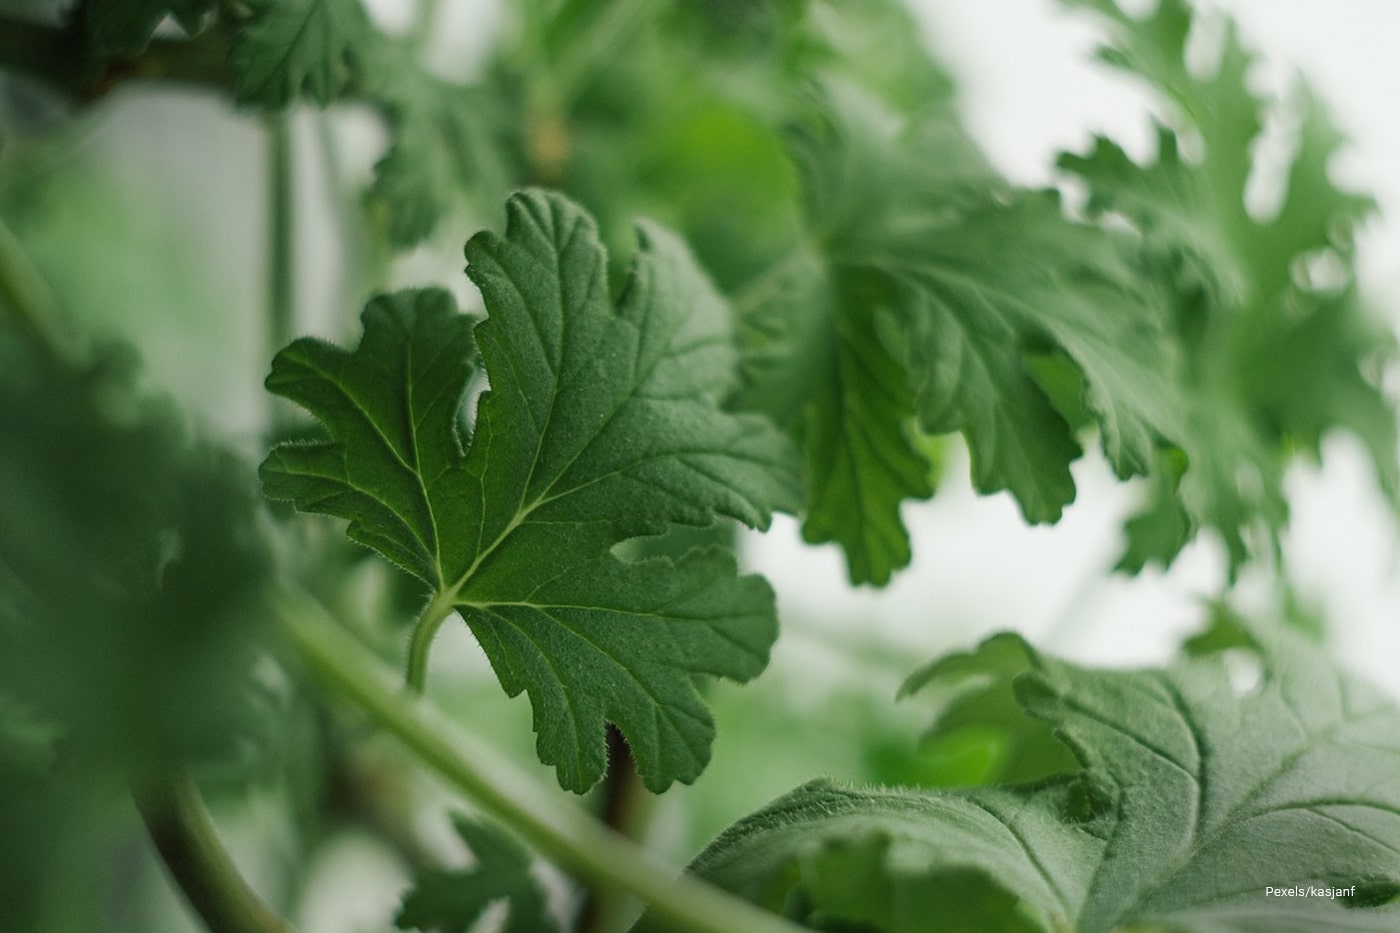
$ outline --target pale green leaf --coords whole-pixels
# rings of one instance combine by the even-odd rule
[[[1287,465],[1299,449],[1319,455],[1323,436],[1335,427],[1350,430],[1366,445],[1383,490],[1393,498],[1400,487],[1395,418],[1375,376],[1394,355],[1394,340],[1356,298],[1352,236],[1373,205],[1370,199],[1336,188],[1328,168],[1342,141],[1324,109],[1304,85],[1278,106],[1251,91],[1247,80],[1254,58],[1242,47],[1234,23],[1225,23],[1218,60],[1204,69],[1187,68],[1187,44],[1198,18],[1183,0],[1163,0],[1149,16],[1136,19],[1108,0],[1067,0],[1068,5],[1094,9],[1106,20],[1113,40],[1100,57],[1154,86],[1172,107],[1174,128],[1159,127],[1156,159],[1139,165],[1115,143],[1100,137],[1087,155],[1062,155],[1059,165],[1089,184],[1089,210],[1128,219],[1142,235],[1143,264],[1169,285],[1176,310],[1175,338],[1183,347],[1182,466],[1179,476],[1155,484],[1143,512],[1131,521],[1122,566],[1135,569],[1150,561],[1169,563],[1199,527],[1212,527],[1222,537],[1233,573],[1262,544],[1274,550],[1288,513],[1281,484]],[[1256,169],[1255,148],[1270,106],[1294,125],[1294,146],[1275,208],[1251,211],[1245,192]],[[1193,136],[1200,153],[1189,159],[1183,152],[1182,134]]]

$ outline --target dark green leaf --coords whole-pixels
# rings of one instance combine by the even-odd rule
[[[251,467],[225,451],[191,438],[170,401],[137,390],[133,356],[108,350],[89,362],[69,363],[0,333],[0,421],[5,425],[6,453],[0,460],[0,499],[6,503],[0,542],[0,695],[63,736],[67,752],[97,772],[120,768],[136,774],[193,760],[234,764],[258,721],[250,672],[255,655],[256,612],[249,611],[269,567],[259,532]]]
[[[365,338],[353,355],[310,339],[296,342],[278,356],[267,386],[319,415],[334,439],[321,445],[276,447],[262,468],[267,493],[350,520],[349,534],[420,577],[468,622],[509,695],[530,692],[540,754],[567,787],[582,792],[606,767],[603,738],[607,720],[622,728],[649,788],[695,779],[707,762],[714,725],[694,686],[699,673],[745,680],[761,671],[776,632],[771,594],[763,580],[738,576],[733,557],[722,550],[693,551],[678,559],[622,560],[611,549],[626,538],[662,533],[669,523],[705,525],[722,516],[764,527],[774,508],[795,508],[792,451],[766,419],[720,410],[736,371],[724,305],[675,237],[649,224],[639,227],[643,245],[618,306],[608,296],[605,255],[590,217],[561,197],[531,191],[510,199],[506,235],[480,234],[467,245],[468,272],[481,289],[490,317],[475,333],[491,388],[479,403],[474,436],[464,454],[455,416],[471,375],[471,320],[455,314],[444,292],[402,293],[373,301],[365,313]]]

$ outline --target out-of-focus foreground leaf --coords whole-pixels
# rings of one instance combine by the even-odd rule
[[[247,611],[268,568],[257,524],[258,508],[250,466],[214,447],[191,439],[172,406],[134,389],[135,363],[129,351],[110,350],[83,364],[63,363],[26,342],[0,333],[0,423],[5,424],[0,482],[5,517],[0,526],[0,781],[0,895],[5,929],[81,929],[82,898],[59,892],[72,865],[91,865],[107,853],[68,842],[76,837],[100,840],[102,808],[113,781],[140,781],[167,768],[193,764],[244,765],[261,729],[259,694],[250,677],[259,614]]]
[[[1198,19],[1184,0],[1163,0],[1149,17],[1134,19],[1109,0],[1066,0],[1070,6],[1095,10],[1108,24],[1112,40],[1100,57],[1152,86],[1168,102],[1176,127],[1159,126],[1156,160],[1139,166],[1113,141],[1100,137],[1087,155],[1063,155],[1059,164],[1089,185],[1091,212],[1129,219],[1141,235],[1144,270],[1170,289],[1177,338],[1182,344],[1185,431],[1173,440],[1185,455],[1177,469],[1159,477],[1147,508],[1131,522],[1123,566],[1135,570],[1150,562],[1169,563],[1199,527],[1214,527],[1226,544],[1233,571],[1262,543],[1273,542],[1288,515],[1281,478],[1297,450],[1317,456],[1325,433],[1336,428],[1351,432],[1366,445],[1382,489],[1393,499],[1400,490],[1396,422],[1377,375],[1396,357],[1393,338],[1371,317],[1356,289],[1352,238],[1373,207],[1371,199],[1337,189],[1328,170],[1342,140],[1321,103],[1303,85],[1278,109],[1297,124],[1278,203],[1263,213],[1246,208],[1246,189],[1257,167],[1255,150],[1272,102],[1249,90],[1248,77],[1255,58],[1241,46],[1233,22],[1224,22],[1218,59],[1204,75],[1188,69],[1186,45]],[[1196,158],[1183,152],[1194,141],[1202,150]]]
[[[530,855],[517,841],[491,825],[460,816],[453,819],[454,827],[471,852],[473,867],[457,871],[423,870],[419,872],[413,888],[405,894],[394,925],[403,930],[415,929],[443,933],[468,933],[490,906],[503,900],[508,902],[508,911],[500,933],[558,933],[558,924],[548,912],[544,889],[530,873]]]

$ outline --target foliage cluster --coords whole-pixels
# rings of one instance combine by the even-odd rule
[[[1120,572],[1170,564],[1199,534],[1222,541],[1231,579],[1251,563],[1281,572],[1285,469],[1341,429],[1363,442],[1384,495],[1400,497],[1395,414],[1380,382],[1396,351],[1355,282],[1353,236],[1373,205],[1328,177],[1341,137],[1305,86],[1277,101],[1250,90],[1251,55],[1228,24],[1209,67],[1187,66],[1197,16],[1180,0],[1135,18],[1109,0],[1063,0],[1104,27],[1103,61],[1149,87],[1161,103],[1155,157],[1137,162],[1108,137],[1058,159],[1069,190],[1026,190],[1002,178],[959,121],[951,84],[897,0],[525,0],[470,79],[428,68],[436,6],[396,33],[352,0],[81,0],[71,9],[25,2],[1,16],[0,291],[0,495],[0,839],[0,870],[0,927],[47,931],[125,928],[115,892],[67,896],[104,871],[114,801],[129,793],[171,875],[212,930],[282,929],[306,876],[259,898],[223,850],[186,778],[195,771],[206,794],[278,786],[309,849],[347,821],[367,826],[415,869],[395,921],[403,929],[467,930],[497,903],[505,930],[610,929],[634,920],[616,894],[642,900],[641,929],[882,931],[973,930],[1397,930],[1400,912],[1400,711],[1287,625],[1226,617],[1164,669],[1105,672],[1054,659],[1011,634],[930,662],[903,689],[934,712],[919,756],[979,751],[981,767],[900,770],[913,786],[861,788],[824,780],[802,786],[722,833],[677,882],[618,833],[639,796],[700,779],[716,738],[711,681],[756,679],[780,633],[772,588],[739,566],[736,527],[766,528],[776,512],[799,516],[806,541],[840,546],[852,584],[882,586],[912,560],[901,509],[935,494],[944,447],[962,437],[976,489],[1013,496],[1028,523],[1055,523],[1077,494],[1071,465],[1093,446],[1146,496],[1125,527]],[[140,82],[198,86],[205,102],[265,125],[271,147],[267,391],[299,408],[268,408],[257,474],[226,439],[139,379],[133,353],[84,334],[64,262],[42,246],[51,142]],[[354,350],[295,333],[290,109],[371,110],[388,140],[344,222],[366,241],[360,336]],[[541,791],[423,700],[434,639],[454,616],[463,620],[507,696],[527,695],[538,757],[566,791],[592,794],[602,822]],[[395,800],[420,765],[438,772],[483,811],[453,822],[474,863],[446,870]],[[443,284],[392,290],[396,255],[442,239],[455,217],[483,218],[464,250],[480,313],[464,313]],[[1246,208],[1258,136],[1281,113],[1294,127],[1292,157],[1268,215]],[[540,882],[531,849],[579,882],[581,908],[561,907]],[[407,749],[386,765],[363,737],[366,720]],[[1266,887],[1346,888],[1344,897],[1267,898]]]

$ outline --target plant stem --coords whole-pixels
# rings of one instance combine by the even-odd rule
[[[409,38],[410,43],[415,52],[420,52],[426,47],[436,25],[439,13],[439,5],[437,0],[418,0],[413,23]]]
[[[683,876],[632,842],[611,831],[577,808],[564,805],[484,742],[458,731],[431,703],[403,695],[394,688],[396,679],[373,655],[353,641],[310,596],[283,591],[273,601],[284,629],[310,672],[334,693],[359,706],[376,724],[396,737],[441,777],[531,843],[543,855],[590,884],[632,894],[649,905],[659,926],[682,933],[797,933],[801,928],[702,882]]]
[[[286,113],[269,114],[264,120],[266,136],[267,234],[265,316],[266,359],[270,360],[293,339],[295,327],[295,289],[294,266],[295,234],[293,210],[293,166],[291,128]],[[292,406],[268,393],[268,429],[272,440],[280,439],[291,420]]]
[[[278,351],[292,338],[294,329],[294,260],[293,175],[291,131],[287,115],[278,113],[267,117],[268,197],[268,226],[267,287],[268,337],[272,353]]]
[[[425,688],[431,645],[441,627],[453,612],[452,596],[439,591],[425,608],[416,623],[411,638],[405,684],[410,693],[421,696]]]
[[[192,906],[212,933],[293,933],[290,924],[269,910],[248,886],[219,840],[216,830],[190,777],[182,772],[133,789],[133,797],[147,830],[170,874]]]
[[[650,799],[636,772],[635,759],[620,729],[610,722],[607,727],[608,769],[602,782],[599,817],[603,824],[630,839],[638,839]],[[577,933],[600,933],[623,928],[620,918],[630,909],[635,909],[635,900],[605,889],[596,889],[589,892],[578,915]]]

